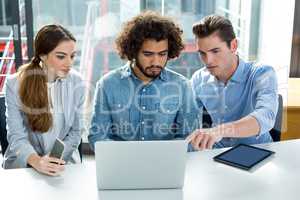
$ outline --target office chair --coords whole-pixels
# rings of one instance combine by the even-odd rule
[[[0,96],[0,133],[1,151],[1,152],[4,157],[4,154],[8,146],[7,136],[6,123],[6,119],[5,112],[6,108],[5,103],[5,98],[4,96]],[[78,147],[81,163],[82,161],[82,140],[81,140],[79,145]]]
[[[79,154],[80,156],[80,160],[82,164],[82,155],[83,157],[82,148],[82,138],[78,147]]]
[[[4,96],[1,95],[0,98],[0,138],[1,152],[3,156],[7,148],[8,144],[7,139],[6,122],[5,110],[6,110],[5,104],[5,100]]]
[[[275,123],[273,128],[270,130],[270,134],[274,142],[280,141],[281,140],[282,122],[283,103],[282,95],[278,94],[278,111],[276,117]],[[212,124],[212,120],[209,114],[204,106],[203,107],[203,111],[202,120],[203,128],[211,128]]]
[[[282,121],[283,105],[283,99],[281,95],[279,93],[278,96],[278,111],[276,117],[276,119],[273,129],[270,130],[270,134],[273,139],[274,142],[280,141],[281,139],[282,125]]]

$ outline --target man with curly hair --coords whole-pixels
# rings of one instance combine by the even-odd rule
[[[115,70],[107,74],[98,81],[96,90],[93,114],[88,139],[93,149],[96,141],[103,140],[164,140],[183,139],[196,128],[198,127],[198,112],[194,104],[194,100],[191,88],[186,78],[169,69],[165,68],[168,61],[179,56],[184,47],[182,39],[182,30],[170,19],[154,12],[149,11],[140,14],[126,23],[116,40],[116,48],[121,58],[128,61],[126,65]]]

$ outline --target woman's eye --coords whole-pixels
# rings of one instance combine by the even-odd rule
[[[64,56],[61,56],[57,55],[57,58],[62,60],[63,58],[64,60]]]

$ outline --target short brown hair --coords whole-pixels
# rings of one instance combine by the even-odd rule
[[[138,15],[124,25],[123,29],[115,41],[117,50],[121,58],[131,61],[136,58],[139,51],[144,41],[148,39],[153,39],[159,41],[167,39],[168,41],[168,59],[176,58],[184,48],[182,36],[183,31],[178,25],[173,22],[170,18],[162,16],[158,13],[151,11],[147,11]]]
[[[225,41],[228,47],[230,47],[230,42],[234,39],[236,38],[233,28],[232,24],[229,20],[224,17],[217,15],[210,15],[205,17],[201,20],[201,21],[194,24],[193,27],[193,31],[194,35],[198,38],[203,38],[208,36],[214,33],[217,33],[220,38],[224,41]]]

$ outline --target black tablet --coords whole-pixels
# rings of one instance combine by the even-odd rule
[[[216,161],[229,165],[240,168],[245,170],[249,170],[250,169],[255,165],[266,158],[275,153],[275,152],[260,148],[248,145],[242,144],[240,144],[212,158]]]

